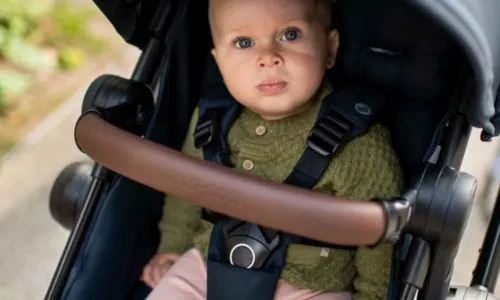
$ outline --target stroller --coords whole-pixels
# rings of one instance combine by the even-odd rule
[[[130,80],[111,75],[100,76],[90,86],[83,101],[82,114],[75,127],[76,144],[97,163],[92,167],[73,165],[56,180],[51,197],[51,211],[57,220],[72,231],[45,299],[144,299],[149,291],[138,279],[143,267],[155,252],[159,237],[158,227],[165,193],[175,195],[217,212],[331,244],[351,246],[367,246],[384,240],[395,244],[389,300],[432,299],[492,299],[500,263],[498,238],[500,230],[500,204],[496,206],[470,287],[450,287],[454,260],[469,214],[476,187],[476,180],[460,168],[472,126],[483,128],[482,141],[489,141],[500,132],[498,85],[500,37],[497,27],[499,0],[334,0],[334,19],[340,34],[340,46],[336,65],[330,76],[345,88],[354,86],[382,91],[388,105],[375,117],[389,128],[405,174],[407,192],[396,198],[370,202],[351,201],[319,195],[308,190],[251,177],[210,162],[194,160],[178,152],[186,135],[191,115],[201,97],[223,97],[228,94],[209,51],[211,43],[207,17],[208,1],[178,0],[116,0],[112,1],[94,0],[125,41],[141,49],[142,55]],[[336,146],[330,139],[311,134],[307,145],[327,158]],[[217,127],[208,121],[206,145],[218,134]],[[367,217],[362,221],[353,219],[360,211]],[[274,214],[279,208],[280,218]]]

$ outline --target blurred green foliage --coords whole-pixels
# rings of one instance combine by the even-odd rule
[[[87,52],[93,53],[103,50],[106,43],[92,34],[89,29],[89,24],[95,12],[91,7],[76,7],[67,1],[45,0],[0,0],[0,116],[5,110],[7,105],[5,100],[8,95],[21,95],[29,88],[32,75],[37,72],[60,70],[74,70],[85,62],[85,56]]]

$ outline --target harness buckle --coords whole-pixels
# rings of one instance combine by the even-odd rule
[[[315,125],[308,136],[307,145],[322,156],[329,157],[334,154],[353,127],[354,124],[349,120],[339,115],[326,115],[321,117]]]
[[[282,238],[281,234],[273,230],[267,230],[255,224],[251,224],[239,221],[235,223],[229,222],[226,226],[225,243],[229,261],[231,265],[249,269],[257,269],[262,268],[274,251],[281,243]]]

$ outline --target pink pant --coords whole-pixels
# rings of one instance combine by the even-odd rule
[[[199,251],[195,249],[192,249],[187,252],[175,263],[148,297],[147,300],[174,300],[206,300],[206,285],[207,277],[206,266]],[[352,294],[348,292],[332,293],[334,292],[321,292],[304,289],[300,289],[280,279],[278,284],[274,300],[353,300]]]

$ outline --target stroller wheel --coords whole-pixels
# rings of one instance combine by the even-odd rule
[[[55,181],[50,192],[49,199],[49,208],[52,218],[65,228],[71,230],[76,223],[83,206],[86,194],[87,191],[91,182],[91,174],[93,167],[93,162],[89,161],[80,161],[72,163],[67,166],[60,172]]]

